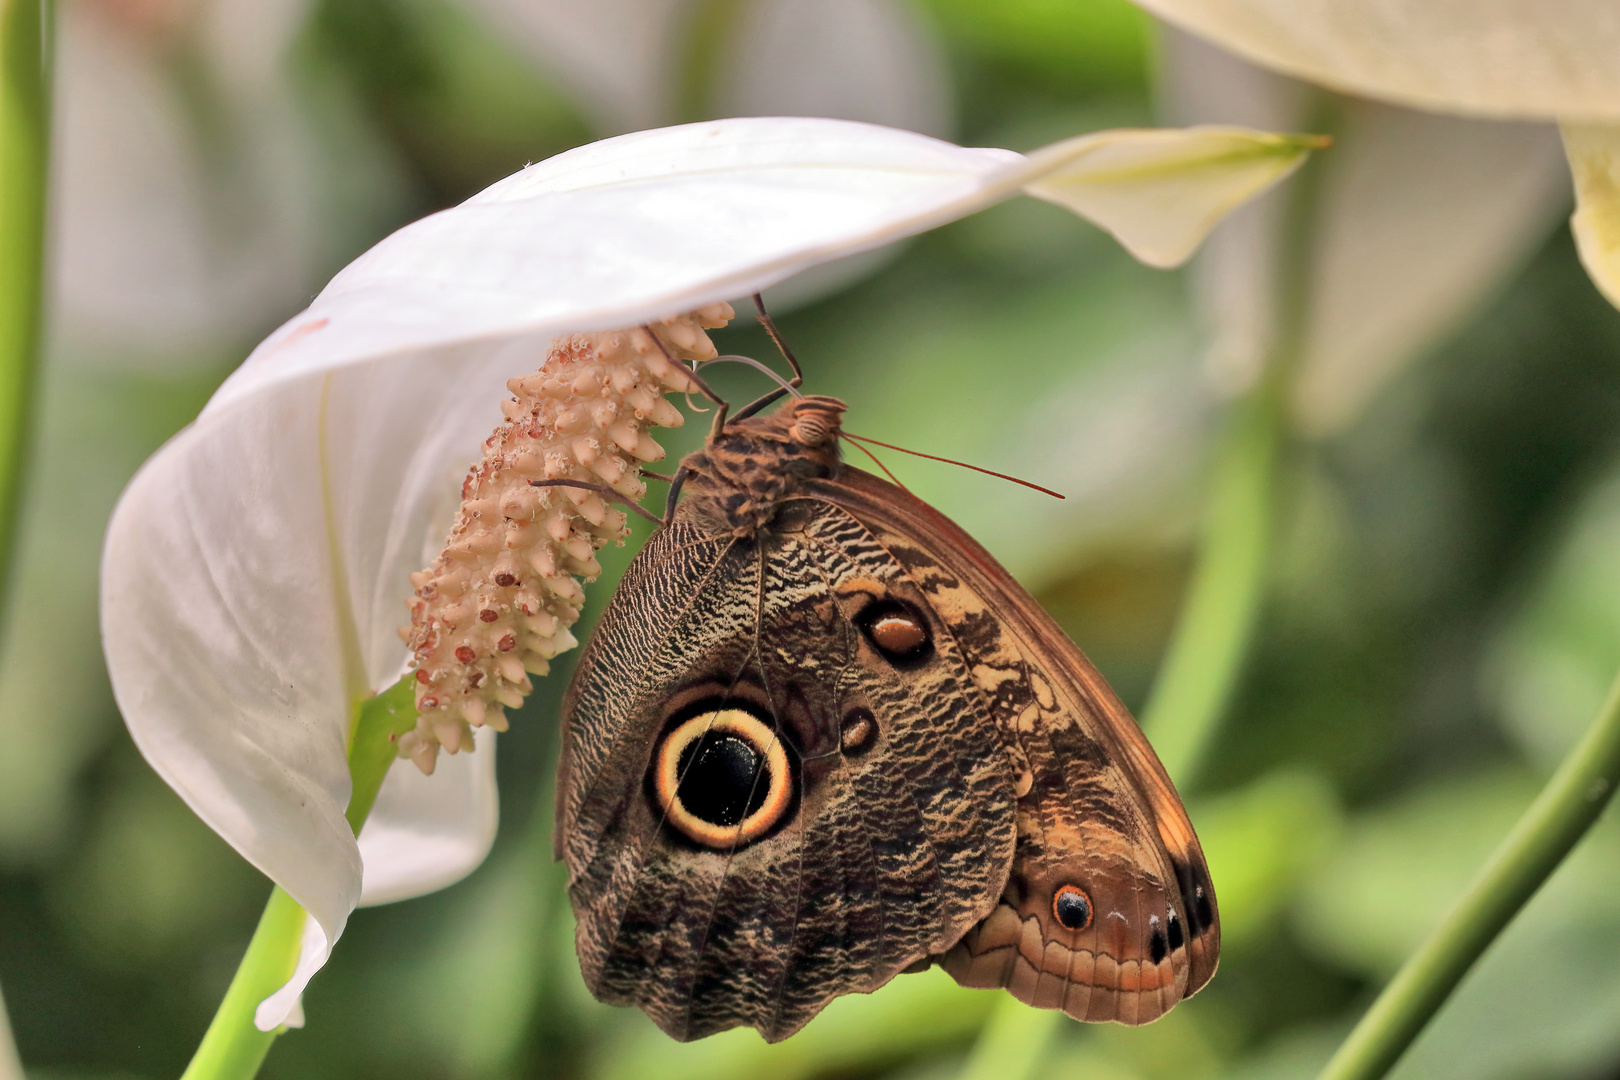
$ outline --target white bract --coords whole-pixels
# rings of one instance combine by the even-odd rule
[[[1289,381],[1293,422],[1300,431],[1322,437],[1353,424],[1392,375],[1444,337],[1542,243],[1559,215],[1567,214],[1569,176],[1554,124],[1486,120],[1427,112],[1363,98],[1325,94],[1280,73],[1259,67],[1192,35],[1171,30],[1161,36],[1163,106],[1170,123],[1235,123],[1267,128],[1297,127],[1308,110],[1321,109],[1333,116],[1335,147],[1315,168],[1309,191],[1303,200],[1267,197],[1225,224],[1203,253],[1197,279],[1212,338],[1206,361],[1218,385],[1231,389],[1248,385],[1278,347],[1294,350]]]
[[[1435,111],[1490,118],[1558,120],[1565,128],[1565,146],[1576,181],[1577,211],[1571,223],[1585,267],[1608,299],[1620,306],[1620,209],[1615,152],[1620,140],[1620,12],[1610,0],[1384,0],[1375,4],[1332,0],[1136,0],[1143,7],[1174,24],[1208,38],[1252,61],[1332,88]]]
[[[124,493],[109,530],[102,569],[104,642],[117,700],[139,749],[193,810],[310,913],[297,975],[257,1013],[264,1030],[283,1022],[358,903],[391,901],[440,888],[470,871],[486,854],[494,833],[493,731],[477,729],[477,753],[448,756],[432,777],[396,762],[357,842],[343,816],[351,790],[345,750],[357,702],[402,677],[408,657],[397,631],[406,620],[412,573],[433,562],[458,506],[461,479],[500,419],[507,379],[533,371],[558,335],[628,328],[764,289],[806,268],[940,225],[1027,189],[1097,221],[1144,261],[1166,266],[1185,258],[1222,213],[1289,173],[1310,142],[1234,128],[1103,132],[1059,143],[1026,157],[1004,150],[966,149],[913,133],[845,121],[756,117],[622,135],[554,157],[388,237],[340,273],[304,312],[271,335],[222,386],[195,422],[154,455]]]

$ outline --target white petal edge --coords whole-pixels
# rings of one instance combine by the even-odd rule
[[[358,840],[363,866],[361,907],[389,903],[440,889],[461,879],[482,863],[494,841],[498,814],[495,768],[496,740],[494,731],[482,727],[475,732],[475,752],[442,755],[432,777],[424,776],[409,760],[394,762]]]
[[[1620,126],[1564,123],[1562,127],[1563,139],[1575,185],[1576,207],[1570,222],[1581,260],[1596,285],[1611,303],[1620,306]]]
[[[1170,23],[1207,38],[1251,61],[1331,88],[1427,109],[1497,118],[1597,120],[1620,117],[1620,21],[1610,0],[1383,0],[1374,3],[1337,0],[1135,0],[1140,6]]]
[[[1282,176],[1295,163],[1282,138],[1239,129],[1102,133],[1050,146],[1028,159],[1004,150],[966,149],[921,135],[855,122],[808,118],[737,118],[626,135],[569,151],[513,175],[463,203],[398,230],[340,272],[307,310],[268,337],[211,400],[204,414],[221,411],[273,383],[346,365],[432,347],[523,335],[539,345],[557,333],[618,328],[762,290],[808,267],[887,244],[982,209],[1073,163],[1075,170],[1040,193],[1110,228],[1158,265],[1170,265],[1235,201]],[[1150,219],[1172,193],[1199,200],[1199,208],[1158,226]]]
[[[1206,126],[1183,129],[1123,130],[1079,137],[1039,150],[1029,158],[1036,167],[1050,161],[1064,162],[1024,188],[1028,194],[1064,207],[1108,230],[1134,257],[1151,266],[1167,268],[1182,265],[1226,214],[1292,173],[1320,143],[1306,138],[1271,134],[1238,127]]]
[[[390,364],[357,365],[320,377],[276,384],[253,396],[253,406],[182,431],[142,468],[114,512],[103,555],[102,633],[116,697],[132,736],[153,767],[206,823],[301,905],[321,929],[321,950],[337,942],[354,907],[440,888],[471,870],[487,851],[496,829],[492,748],[443,763],[439,806],[401,805],[402,771],[391,770],[367,826],[379,861],[369,890],[362,885],[362,854],[343,815],[350,793],[345,751],[350,699],[398,679],[406,656],[395,630],[406,621],[410,571],[420,568],[446,533],[463,472],[496,422],[505,377],[539,364],[526,349],[486,348],[474,355],[421,353]],[[321,458],[338,462],[330,477],[331,530],[327,530]],[[423,842],[414,852],[403,851],[411,836]]]
[[[1391,376],[1441,339],[1528,259],[1568,208],[1569,179],[1552,125],[1478,120],[1432,114],[1354,98],[1343,105],[1343,137],[1323,165],[1314,208],[1315,222],[1302,355],[1293,395],[1294,415],[1305,433],[1324,437],[1352,423]]]
[[[273,1031],[284,1024],[290,1027],[303,1027],[301,997],[309,982],[328,959],[335,939],[330,939],[318,919],[306,916],[301,933],[299,957],[293,974],[283,986],[257,1005],[254,1016],[255,1027],[264,1032]]]

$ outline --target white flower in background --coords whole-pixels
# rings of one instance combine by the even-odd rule
[[[1170,266],[1186,258],[1222,214],[1292,171],[1310,143],[1233,128],[1102,132],[1032,153],[965,149],[909,132],[832,120],[770,118],[719,121],[621,136],[554,157],[389,237],[341,272],[305,311],[270,336],[220,389],[196,421],[151,459],[127,489],[109,529],[102,570],[102,632],[117,700],[141,752],[200,816],[311,914],[295,979],[259,1009],[261,1028],[281,1023],[358,903],[398,899],[439,888],[468,872],[486,854],[495,826],[491,723],[476,727],[477,753],[442,757],[433,776],[396,761],[357,843],[343,815],[351,792],[345,745],[357,703],[402,676],[409,656],[400,636],[415,573],[434,562],[457,510],[462,481],[510,393],[547,395],[547,368],[530,388],[525,378],[566,335],[626,331],[761,290],[814,265],[892,242],[1025,191],[1099,222],[1144,262]],[[606,416],[600,426],[638,458],[656,454]],[[589,552],[553,536],[574,571],[590,572]],[[704,355],[701,333],[677,344]],[[520,630],[555,639],[551,624]],[[612,391],[628,401],[635,379]],[[656,404],[635,406],[657,422]]]
[[[352,207],[336,206],[326,172],[342,167],[354,174],[362,162],[322,160],[334,150],[318,141],[288,60],[309,8],[303,0],[76,0],[61,6],[54,136],[52,283],[55,356],[77,366],[180,370],[212,367],[308,295],[321,268],[337,255],[334,233],[353,243],[354,232],[334,228]],[[372,199],[389,178],[372,175],[364,198]]]
[[[1136,0],[1145,9],[1257,63],[1332,88],[1430,110],[1485,118],[1560,121],[1578,196],[1572,226],[1585,267],[1609,300],[1620,305],[1620,62],[1620,18],[1610,0],[1389,0],[1379,3],[1346,3],[1341,0]]]
[[[1534,251],[1568,205],[1568,175],[1553,125],[1444,116],[1360,98],[1331,95],[1252,64],[1188,34],[1168,29],[1162,43],[1163,110],[1171,123],[1236,123],[1284,129],[1304,124],[1306,113],[1329,113],[1336,122],[1334,151],[1317,163],[1311,203],[1303,213],[1272,196],[1242,210],[1218,231],[1199,262],[1199,292],[1214,334],[1209,359],[1218,384],[1243,385],[1278,343],[1283,318],[1297,318],[1292,394],[1294,420],[1307,434],[1328,435],[1356,420],[1385,381],[1453,328]],[[1292,248],[1299,265],[1287,271],[1280,265],[1285,248]],[[1283,293],[1301,309],[1295,316],[1282,314]]]
[[[600,137],[712,116],[811,116],[863,121],[948,139],[955,134],[955,107],[943,42],[910,0],[744,0],[717,5],[712,0],[460,0],[481,15],[571,98]],[[901,247],[894,245],[816,268],[773,292],[772,308],[780,313],[829,295],[876,271],[896,256]]]
[[[947,66],[940,42],[912,5],[901,0],[748,0],[721,8],[701,0],[463,0],[560,82],[604,136],[676,122],[683,108],[726,115],[813,115],[867,121],[943,137],[954,127]],[[730,17],[716,24],[704,18],[721,9]]]
[[[166,394],[185,396],[308,298],[329,268],[363,236],[375,236],[390,212],[392,178],[363,152],[364,139],[318,140],[289,61],[308,6],[303,0],[73,0],[57,5],[48,342],[14,580],[0,661],[0,739],[16,751],[0,761],[0,859],[11,864],[50,856],[57,838],[76,829],[75,810],[84,800],[78,772],[117,729],[99,659],[78,646],[96,633],[96,595],[92,578],[78,570],[99,558],[99,534],[122,485],[165,432],[158,404]],[[132,404],[132,389],[163,390]],[[325,101],[327,123],[337,103]]]

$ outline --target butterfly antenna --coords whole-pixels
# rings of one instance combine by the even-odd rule
[[[855,435],[846,430],[839,433],[844,437],[856,441],[855,445],[859,447],[861,442],[868,442],[878,446],[926,459],[955,465],[1012,482],[1043,493],[1061,500],[1066,498],[1062,494],[1034,483],[1006,474],[953,459],[924,453],[880,441],[872,438]],[[865,451],[871,456],[870,451]]]
[[[755,306],[758,320],[766,332],[793,370],[794,375],[790,385],[795,388],[802,385],[803,379],[802,369],[767,311],[761,293],[753,293],[752,299]]]
[[[664,519],[657,517],[634,501],[621,493],[605,485],[569,479],[529,480],[530,487],[565,487],[586,490],[596,493],[611,502],[615,502],[655,524],[662,525],[667,523]]]
[[[852,445],[867,455],[888,478],[898,487],[909,492],[909,490],[872,452],[859,442],[852,441]],[[847,432],[840,431],[839,436],[854,439]]]
[[[729,403],[719,397],[697,374],[695,361],[690,368],[686,368],[673,358],[651,326],[643,324],[642,328],[649,336],[654,344],[663,356],[672,366],[681,367],[702,394],[716,405],[716,411],[709,438],[717,436],[723,429],[729,407]],[[686,395],[688,407],[697,412],[705,411],[692,406],[690,390]]]
[[[778,384],[782,391],[800,399],[804,396],[797,386],[797,380],[791,381],[786,380],[767,365],[751,357],[727,354],[699,362],[705,366],[718,363],[737,363],[749,366],[761,372]],[[737,418],[741,418],[740,412]]]

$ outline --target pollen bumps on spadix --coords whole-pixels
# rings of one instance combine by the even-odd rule
[[[723,302],[639,328],[558,338],[538,371],[507,382],[512,396],[501,403],[505,420],[484,443],[484,457],[471,467],[463,484],[461,506],[442,552],[429,569],[412,574],[411,625],[400,630],[411,649],[418,717],[416,728],[399,739],[399,752],[430,774],[440,750],[472,749],[471,728],[485,725],[505,731],[505,709],[517,707],[532,689],[528,674],[546,675],[550,659],[578,643],[568,629],[577,619],[585,596],[578,579],[593,580],[602,570],[594,555],[605,544],[626,536],[626,517],[595,492],[577,487],[535,487],[532,480],[572,480],[609,487],[629,501],[646,494],[638,468],[665,455],[647,428],[680,426],[683,417],[663,395],[697,388],[677,361],[702,361],[718,355],[705,330],[726,326],[735,313]]]

